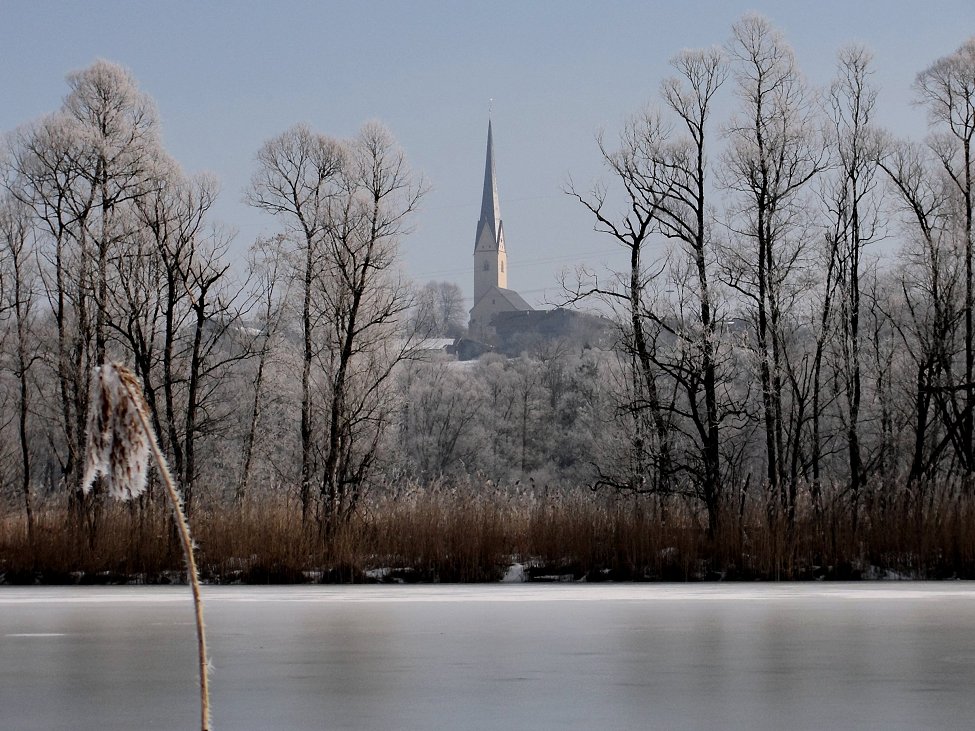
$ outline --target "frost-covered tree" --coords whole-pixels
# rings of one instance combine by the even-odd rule
[[[975,467],[975,274],[973,268],[973,222],[975,159],[973,144],[975,137],[975,36],[953,53],[938,60],[918,75],[915,84],[918,100],[927,107],[932,131],[928,143],[950,182],[959,203],[960,213],[956,238],[960,240],[958,247],[963,253],[964,271],[964,383],[965,403],[960,423],[961,434],[959,456],[966,472],[970,490]]]
[[[296,247],[291,257],[293,269],[292,276],[299,284],[301,334],[302,338],[301,377],[301,475],[300,494],[303,522],[310,518],[313,472],[312,396],[312,366],[320,347],[316,332],[321,328],[320,315],[313,311],[313,291],[323,265],[321,261],[331,224],[332,201],[340,195],[342,169],[347,163],[345,146],[337,140],[312,131],[304,125],[298,125],[264,143],[257,156],[258,168],[252,178],[247,198],[251,204],[283,219],[291,244]]]
[[[846,449],[850,498],[854,517],[858,513],[861,494],[867,483],[869,461],[864,456],[862,413],[864,404],[864,366],[868,344],[861,325],[863,314],[861,301],[866,270],[866,248],[884,236],[881,224],[878,165],[883,152],[884,140],[874,121],[877,92],[871,83],[871,55],[864,47],[850,45],[839,52],[836,76],[828,92],[829,141],[832,152],[833,169],[824,182],[822,198],[826,211],[825,235],[826,261],[820,325],[815,346],[812,418],[813,425],[812,458],[814,501],[820,506],[821,458],[824,450],[820,430],[822,405],[821,390],[821,366],[827,338],[832,344],[834,375],[841,406],[839,413]]]
[[[37,269],[33,254],[33,233],[28,208],[8,194],[0,199],[0,325],[2,329],[0,359],[4,371],[12,376],[15,406],[13,420],[15,424],[18,457],[16,471],[25,514],[28,542],[32,550],[35,544],[32,487],[33,475],[32,471],[35,449],[32,445],[38,437],[33,416],[36,387],[35,366],[41,355],[37,335],[36,312],[40,293]]]
[[[748,15],[734,25],[729,49],[739,106],[728,127],[722,174],[731,207],[729,226],[736,240],[728,262],[728,283],[742,295],[745,310],[753,315],[766,455],[765,478],[790,524],[794,522],[801,461],[801,437],[808,392],[807,362],[789,358],[790,336],[798,328],[790,310],[805,284],[800,278],[809,271],[805,233],[808,223],[807,186],[824,166],[825,159],[814,97],[801,74],[793,52],[782,36],[762,16]]]
[[[321,256],[320,291],[327,346],[322,355],[324,409],[324,435],[321,490],[323,528],[326,532],[352,515],[376,461],[379,445],[396,412],[392,377],[397,364],[411,357],[415,347],[415,332],[408,328],[408,315],[413,302],[410,286],[398,269],[398,250],[402,237],[410,231],[413,216],[424,191],[423,180],[412,171],[402,150],[383,126],[375,122],[364,125],[357,137],[348,142],[340,177],[340,192],[329,204],[328,225]]]
[[[417,293],[414,311],[415,326],[418,332],[428,337],[456,337],[464,333],[464,293],[456,283],[432,281],[421,287]]]
[[[11,139],[11,191],[17,199],[29,206],[43,231],[42,252],[51,269],[46,275],[58,333],[56,366],[61,404],[60,410],[66,453],[61,459],[66,484],[72,489],[80,518],[86,513],[91,538],[97,529],[97,497],[86,498],[80,493],[78,467],[84,444],[88,371],[105,359],[109,335],[108,300],[114,282],[112,262],[125,255],[131,239],[131,217],[126,214],[133,201],[152,191],[154,172],[162,154],[154,104],[124,67],[102,60],[68,76],[69,91],[59,111],[16,132]]]

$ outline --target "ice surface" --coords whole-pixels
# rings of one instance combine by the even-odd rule
[[[206,587],[204,597],[214,672],[212,682],[215,728],[241,731],[273,729],[866,729],[971,728],[975,701],[975,585],[960,583],[753,585],[557,585],[289,587]],[[0,728],[13,730],[192,729],[196,718],[193,618],[188,589],[180,587],[18,588],[0,588]]]

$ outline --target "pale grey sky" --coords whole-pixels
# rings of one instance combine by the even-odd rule
[[[853,40],[867,44],[875,53],[881,122],[899,135],[924,136],[924,114],[912,105],[910,87],[916,73],[975,33],[975,1],[961,0],[926,2],[848,0],[731,2],[457,2],[169,2],[0,0],[0,130],[6,131],[56,109],[66,91],[64,75],[101,57],[126,65],[159,107],[166,147],[189,172],[212,171],[221,180],[222,194],[214,216],[238,230],[235,251],[244,252],[257,235],[274,231],[278,223],[241,203],[260,143],[300,120],[329,135],[350,136],[369,118],[385,122],[432,187],[403,250],[407,271],[422,282],[432,278],[454,280],[470,294],[472,249],[479,207],[489,97],[493,98],[496,159],[510,270],[509,285],[535,304],[554,296],[557,271],[584,261],[594,265],[621,260],[611,243],[594,234],[588,214],[560,191],[569,174],[582,185],[601,174],[594,136],[602,128],[611,138],[627,115],[654,101],[670,57],[683,48],[724,44],[734,21],[750,9],[765,14],[795,47],[801,67],[813,84],[829,83],[837,49]],[[728,83],[716,123],[734,101]]]

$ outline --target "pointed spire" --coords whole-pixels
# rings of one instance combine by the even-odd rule
[[[501,227],[500,207],[495,168],[493,145],[492,125],[489,119],[482,204],[476,239],[475,248],[481,242],[483,230],[487,227],[491,235],[491,241],[495,249],[499,244],[499,234]]]

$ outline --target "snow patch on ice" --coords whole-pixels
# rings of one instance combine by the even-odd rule
[[[910,581],[918,578],[909,574],[891,569],[886,569],[871,565],[866,568],[863,573],[863,578],[869,580],[892,581]]]
[[[524,564],[518,563],[514,563],[509,566],[502,580],[502,583],[524,583],[529,579]]]
[[[409,567],[404,568],[382,567],[367,569],[363,571],[363,575],[366,580],[370,582],[393,584],[404,584],[407,582],[403,575],[413,573],[413,569]]]

